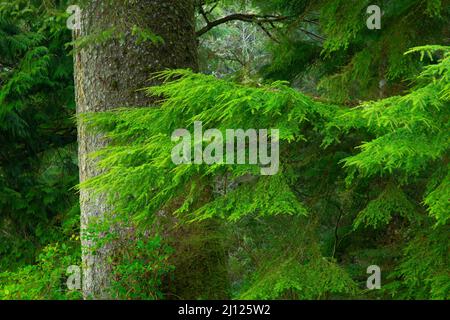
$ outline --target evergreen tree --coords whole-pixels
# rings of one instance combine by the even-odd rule
[[[77,218],[78,211],[75,192],[70,190],[78,181],[76,175],[77,169],[75,157],[76,129],[72,119],[75,109],[73,89],[73,70],[68,52],[63,45],[70,40],[70,33],[65,28],[65,18],[63,14],[56,14],[58,7],[43,8],[35,1],[14,1],[0,3],[0,141],[2,148],[0,152],[0,241],[0,270],[14,269],[24,263],[33,263],[40,248],[55,240],[62,235],[62,222]],[[78,228],[77,224],[72,224],[66,231],[75,233]]]
[[[14,0],[0,3],[0,141],[4,147],[0,153],[0,299],[79,299],[82,293],[66,288],[67,266],[83,267],[84,298],[147,299],[208,299],[213,298],[260,299],[450,299],[449,220],[450,1],[446,0],[387,0],[373,1],[319,0],[250,0],[162,1],[139,0],[79,1],[83,10],[81,31],[75,31],[73,42],[66,26],[66,1]],[[204,130],[215,129],[224,136],[228,129],[280,129],[268,141],[279,139],[280,166],[276,175],[261,175],[261,164],[174,164],[171,155],[178,142],[172,141],[174,130],[185,128],[191,133],[199,120]],[[79,208],[73,186],[77,184],[75,104],[78,112],[82,247],[79,235]],[[381,290],[366,290],[367,268],[372,265],[381,266]],[[381,7],[381,30],[367,28],[368,5]],[[204,148],[217,141],[212,138],[201,142]],[[193,134],[191,148],[197,148]]]

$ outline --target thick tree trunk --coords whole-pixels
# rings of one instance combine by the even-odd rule
[[[79,35],[84,36],[115,27],[115,34],[125,31],[125,39],[110,39],[102,43],[89,45],[75,53],[75,76],[77,113],[106,111],[116,107],[131,106],[148,106],[152,101],[142,93],[135,90],[151,84],[147,80],[151,73],[168,68],[186,68],[197,69],[197,46],[194,27],[194,6],[192,0],[139,0],[131,1],[117,0],[113,1],[91,0],[82,10],[82,29]],[[86,238],[86,230],[98,218],[105,217],[111,210],[102,197],[97,197],[82,190],[80,194],[83,262],[83,291],[85,298],[109,298],[107,290],[110,282],[110,271],[108,259],[113,249],[109,246],[104,246],[92,252],[94,241]],[[81,182],[100,173],[93,162],[88,156],[91,152],[101,149],[106,143],[101,136],[88,133],[81,123],[78,134],[80,179]],[[151,31],[164,39],[164,44],[154,44],[147,42],[137,44],[130,31],[134,25]]]

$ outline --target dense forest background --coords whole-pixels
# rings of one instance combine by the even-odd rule
[[[450,299],[450,163],[450,1],[446,0],[270,0],[174,0],[160,1],[142,0],[76,1],[55,0],[0,0],[0,299]],[[171,133],[178,128],[192,128],[193,121],[203,121],[205,129],[280,129],[280,171],[274,176],[260,176],[258,165],[178,165],[171,162]],[[381,29],[370,30],[366,24],[370,4],[382,8]],[[374,265],[381,267],[381,289],[367,290],[368,267]],[[68,29],[68,6],[76,3],[81,9],[81,29]],[[68,277],[77,275],[73,266],[82,268],[79,288],[67,286]]]

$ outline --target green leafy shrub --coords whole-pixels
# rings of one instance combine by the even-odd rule
[[[79,266],[81,262],[79,237],[73,236],[71,242],[61,243],[56,243],[46,246],[39,255],[36,264],[23,266],[15,271],[7,271],[0,273],[0,300],[20,299],[23,300],[45,300],[50,299],[54,300],[81,299],[82,297],[80,291],[70,291],[67,286],[66,282],[68,277],[66,273],[68,267],[72,265]]]

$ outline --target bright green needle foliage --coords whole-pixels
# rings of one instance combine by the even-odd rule
[[[150,95],[161,97],[160,103],[154,107],[82,115],[82,119],[94,130],[105,133],[110,145],[94,155],[105,172],[80,186],[107,194],[118,212],[127,212],[139,220],[150,219],[160,210],[171,210],[183,219],[193,221],[219,217],[238,224],[248,218],[268,218],[280,215],[295,215],[295,219],[316,211],[327,230],[324,214],[330,207],[345,208],[354,227],[356,238],[363,227],[385,228],[402,220],[413,230],[419,225],[433,235],[429,218],[422,214],[427,209],[438,225],[446,225],[448,217],[448,174],[446,162],[449,144],[448,115],[448,47],[429,46],[411,51],[445,52],[438,62],[425,68],[416,81],[416,85],[407,94],[365,103],[360,107],[349,109],[321,103],[279,82],[267,86],[256,83],[243,85],[183,70],[166,71],[156,75],[164,84],[146,89]],[[170,157],[174,144],[170,138],[174,130],[182,128],[193,130],[194,121],[202,121],[205,129],[217,128],[224,133],[225,129],[280,128],[281,160],[280,172],[276,176],[259,177],[258,165],[174,165]],[[236,295],[247,298],[280,298],[291,292],[292,297],[308,299],[338,294],[352,294],[351,278],[331,260],[323,260],[320,248],[312,250],[304,261],[288,255],[274,255],[263,264],[255,264],[256,274],[246,277],[246,283]],[[393,269],[391,286],[410,286],[399,279],[410,277],[408,267],[415,258],[411,249],[404,249],[402,263]],[[440,284],[444,276],[440,271],[447,263],[446,257],[439,256],[441,264],[430,266],[431,277],[425,280]],[[332,173],[336,187],[320,186],[313,177],[324,170]],[[306,246],[317,248],[318,240],[327,241],[317,225],[312,232],[319,235]],[[370,191],[370,200],[365,203],[359,200],[370,182],[378,186]],[[427,291],[431,296],[442,297],[442,293],[431,293],[437,290],[437,284]],[[418,192],[422,192],[426,208],[417,203]],[[339,233],[335,232],[333,257],[339,244]],[[362,138],[364,142],[354,153],[347,146],[360,143]],[[432,252],[440,254],[448,241]],[[344,184],[345,168],[348,168],[347,188]],[[334,148],[330,155],[323,147]],[[216,193],[218,183],[223,189]],[[392,291],[393,296],[405,294]],[[325,198],[321,193],[326,191],[329,196]],[[413,241],[404,248],[415,246]],[[296,231],[289,225],[286,230]],[[322,143],[323,148],[313,146]],[[411,188],[422,191],[411,192]],[[302,196],[305,191],[311,195]]]
[[[322,104],[280,82],[265,86],[258,84],[242,85],[183,70],[161,72],[157,77],[165,81],[161,86],[147,88],[150,95],[163,97],[159,105],[152,108],[142,108],[84,115],[80,118],[92,129],[104,133],[109,141],[109,146],[93,155],[98,158],[100,167],[105,169],[104,173],[82,184],[81,188],[107,194],[116,211],[126,213],[139,221],[150,220],[161,210],[172,210],[183,220],[195,221],[218,217],[236,223],[248,219],[262,219],[279,216],[292,216],[294,220],[306,215],[308,211],[293,187],[297,179],[291,158],[296,152],[295,147],[304,142],[306,133],[319,131],[336,107]],[[206,165],[184,164],[177,166],[171,161],[171,151],[175,144],[170,139],[172,132],[180,128],[192,129],[194,121],[202,121],[205,129],[216,128],[223,132],[227,129],[280,128],[280,147],[282,156],[280,172],[273,176],[260,176],[259,165],[230,165],[222,164]],[[281,297],[291,292],[297,297],[306,299],[323,298],[330,294],[350,294],[356,286],[347,274],[331,260],[323,259],[316,240],[301,241],[296,246],[303,242],[305,246],[316,248],[300,259],[287,255],[278,255],[286,250],[270,251],[278,254],[267,259],[267,264],[280,267],[275,273],[269,266],[257,266],[258,272],[247,280],[251,285],[245,287],[246,293],[241,293],[244,298],[272,298]],[[291,223],[282,231],[294,235],[298,233]]]
[[[414,49],[407,53],[422,52],[422,57],[426,52],[431,58],[433,53],[439,51],[443,52],[443,58],[436,63],[425,68],[416,81],[416,85],[408,94],[367,103],[357,108],[341,112],[328,127],[339,126],[345,133],[355,128],[366,130],[376,138],[362,144],[359,148],[360,152],[344,160],[345,166],[355,170],[363,176],[383,175],[390,174],[406,180],[425,174],[431,177],[434,170],[448,172],[448,154],[450,146],[450,98],[448,94],[450,82],[450,47],[428,46]],[[445,224],[450,216],[449,204],[450,192],[447,173],[434,188],[429,190],[424,199],[429,211],[436,219],[438,224]],[[403,202],[398,199],[394,201],[399,205]]]
[[[236,189],[198,209],[192,215],[201,219],[216,217],[228,218],[231,221],[236,221],[246,215],[251,215],[258,212],[260,216],[271,216],[280,214],[295,215],[307,215],[307,210],[298,200],[282,176],[276,177],[262,177],[255,183],[250,183]],[[259,196],[255,200],[255,195]]]
[[[272,265],[268,265],[265,269],[258,273],[258,276],[250,288],[239,296],[240,299],[274,299],[283,298],[307,300],[325,298],[330,294],[353,294],[357,292],[354,282],[345,271],[338,267],[335,263],[328,261],[319,255],[309,257],[309,260],[304,264],[299,264],[299,258],[295,255],[286,259],[271,261]]]
[[[345,299],[349,298],[450,299],[450,228],[450,162],[450,59],[449,34],[450,8],[448,0],[389,0],[375,1],[325,0],[221,1],[207,0],[204,7],[211,21],[237,11],[285,17],[276,23],[260,25],[250,22],[230,22],[199,37],[203,71],[225,77],[221,79],[185,70],[169,70],[153,75],[161,85],[144,89],[156,104],[151,108],[118,109],[111,112],[82,115],[79,119],[108,140],[108,147],[94,154],[103,173],[79,186],[105,195],[115,209],[97,224],[93,222],[85,232],[99,247],[111,241],[119,252],[108,261],[112,267],[111,297],[123,299],[159,299],[177,296],[212,296],[248,299]],[[139,42],[151,42],[158,51],[165,43],[157,34],[126,23],[96,31],[71,43],[70,31],[66,28],[66,1],[11,0],[0,2],[0,227],[0,299],[80,299],[80,293],[66,290],[67,266],[80,264],[79,212],[72,186],[77,183],[72,60],[66,48],[71,45],[79,49],[114,39],[120,44],[128,31]],[[186,129],[193,134],[195,121],[203,122],[203,130],[218,129],[224,137],[227,129],[280,129],[280,169],[275,176],[261,176],[261,165],[201,164],[174,164],[170,156],[175,145],[170,136],[177,129]],[[217,248],[202,245],[204,237],[227,252],[227,263],[213,269],[219,280],[228,275],[230,292],[201,292],[184,281],[199,271],[190,266],[173,270],[174,259],[208,261]],[[382,290],[366,290],[367,266],[377,264],[382,270]],[[379,4],[383,13],[381,30],[368,30],[366,7]],[[185,241],[183,224],[211,225],[212,233],[197,230],[192,242]],[[167,212],[176,214],[175,238],[166,237],[164,229],[174,224]],[[132,232],[126,235],[110,232],[119,225]],[[176,280],[176,291],[166,288],[173,275]],[[199,27],[207,24],[200,13]],[[205,148],[211,141],[201,141]]]
[[[338,127],[348,135],[355,130],[367,132],[369,138],[358,147],[359,153],[341,160],[349,170],[348,182],[369,177],[374,182],[381,177],[390,180],[394,179],[397,184],[388,183],[386,188],[359,213],[354,222],[355,227],[367,226],[376,228],[392,222],[394,214],[402,217],[411,225],[406,230],[401,228],[398,234],[413,234],[413,241],[406,241],[400,263],[388,278],[393,281],[383,290],[392,296],[401,298],[438,299],[448,299],[450,293],[448,268],[450,264],[449,252],[450,248],[448,221],[450,216],[450,191],[448,162],[450,143],[450,100],[448,95],[450,82],[450,48],[442,46],[427,46],[411,49],[408,53],[420,52],[423,60],[425,55],[437,62],[426,67],[415,80],[415,85],[405,96],[396,96],[363,104],[359,107],[344,111],[339,111],[335,119],[328,124],[328,129]],[[414,202],[421,202],[421,206],[416,206]]]
[[[404,299],[414,297],[418,299],[433,299],[448,300],[450,297],[450,291],[449,270],[450,258],[449,254],[450,250],[449,239],[450,229],[448,225],[431,229],[419,231],[412,241],[404,248],[404,257],[396,271],[389,277],[398,279],[387,286],[386,291],[392,295]]]
[[[359,213],[354,223],[354,227],[357,228],[362,225],[375,228],[386,225],[390,222],[394,213],[406,218],[413,219],[413,214],[415,210],[414,206],[407,198],[403,191],[395,186],[391,185],[388,185],[385,190],[381,193],[377,199],[371,201],[364,210]]]
[[[285,235],[278,235],[280,242],[272,243],[273,248],[267,250],[265,258],[257,267],[256,271],[250,279],[239,296],[240,299],[299,299],[304,300],[329,298],[357,294],[358,290],[356,285],[347,272],[339,266],[331,259],[322,256],[317,240],[311,237],[312,225],[300,219],[293,222],[299,229],[285,229]]]
[[[288,182],[290,178],[281,163],[281,174],[272,177],[256,178],[254,185],[247,183],[218,198],[206,206],[193,209],[206,190],[214,185],[214,179],[218,176],[228,176],[231,180],[250,174],[259,174],[258,165],[176,165],[171,162],[171,151],[175,145],[170,138],[174,130],[182,128],[192,128],[193,121],[203,121],[204,129],[217,128],[223,132],[227,129],[246,129],[279,128],[281,149],[286,148],[290,142],[303,140],[302,127],[309,125],[319,125],[322,117],[332,111],[331,107],[320,104],[279,82],[266,86],[244,86],[187,71],[179,70],[164,72],[156,76],[167,81],[164,85],[147,89],[150,94],[165,97],[160,106],[146,109],[120,110],[108,113],[86,115],[81,118],[92,127],[107,131],[107,136],[112,142],[110,146],[96,155],[100,158],[99,166],[108,169],[106,173],[85,183],[81,186],[109,193],[118,209],[130,210],[140,217],[150,216],[179,197],[185,198],[181,206],[175,212],[182,213],[190,212],[193,219],[202,219],[217,216],[226,217],[231,220],[236,220],[247,214],[258,213],[262,215],[287,214],[305,214],[306,210],[293,194]],[[255,191],[260,191],[265,196],[255,197]]]

